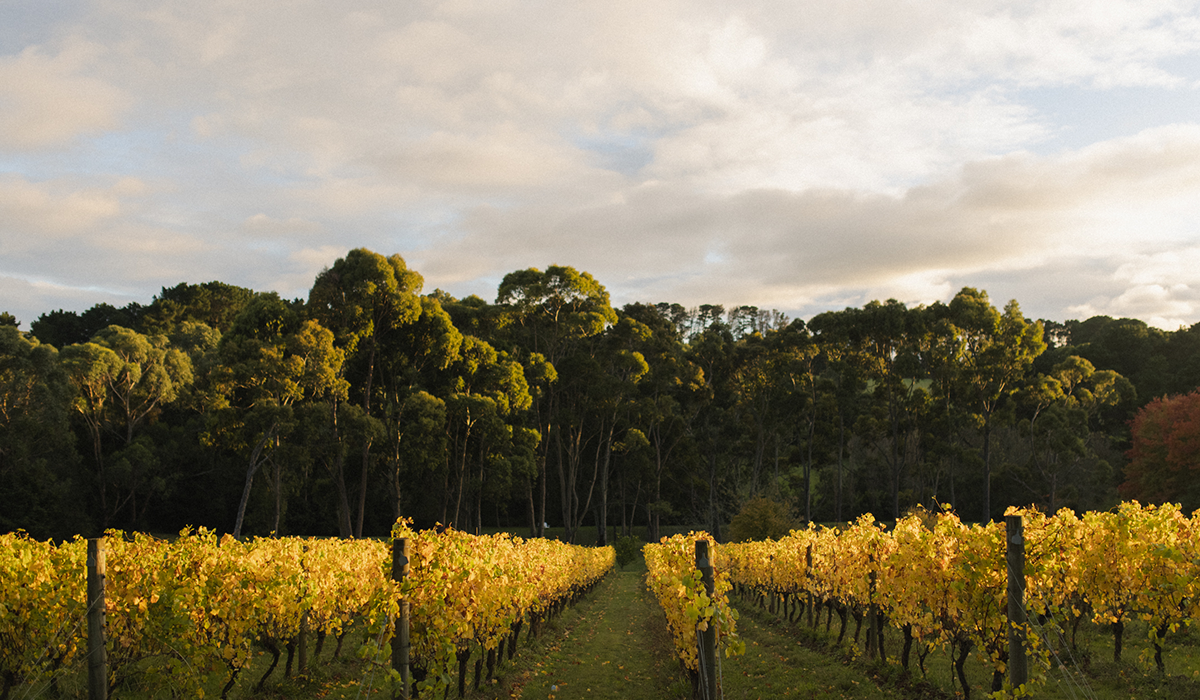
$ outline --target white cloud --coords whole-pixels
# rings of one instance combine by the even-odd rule
[[[1128,212],[1154,211],[1164,202],[1173,203],[1177,228],[1200,234],[1187,211],[1200,211],[1200,188],[1194,187],[1197,165],[1187,154],[1200,146],[1200,128],[1168,128],[1074,153],[1049,158],[1022,154],[970,163],[958,175],[893,196],[862,193],[847,189],[818,191],[750,190],[727,196],[664,185],[635,187],[607,204],[588,206],[572,201],[505,209],[482,207],[462,223],[467,237],[420,252],[422,268],[435,286],[443,287],[490,272],[551,263],[545,251],[571,251],[567,261],[619,286],[629,296],[654,301],[755,303],[795,310],[845,289],[863,295],[893,296],[913,303],[945,298],[954,281],[1043,268],[1047,260],[1059,256],[1105,258],[1111,270],[1128,244],[1151,245],[1144,219],[1129,219]],[[1149,283],[1125,264],[1117,274],[1130,287],[1191,279],[1190,262],[1168,266],[1158,257]],[[1172,318],[1180,313],[1175,305],[1156,313],[1145,299],[1138,313]],[[1062,310],[1083,290],[1062,290]],[[1098,241],[1126,242],[1107,251],[1097,248]]]
[[[108,303],[120,307],[131,301],[132,297],[117,290],[92,287],[72,286],[36,279],[0,274],[0,310],[12,313],[17,319],[22,330],[29,331],[31,323],[41,315],[58,309],[83,310],[100,303]]]
[[[684,1],[538,4],[503,1],[354,2],[103,0],[78,24],[63,26],[0,61],[0,224],[6,273],[91,287],[140,289],[207,278],[301,294],[321,267],[356,245],[402,254],[436,286],[473,290],[513,269],[559,262],[590,270],[623,299],[759,304],[788,309],[873,295],[920,301],[944,297],[966,278],[1029,279],[1051,259],[1071,259],[1091,288],[1064,292],[1057,308],[1127,308],[1158,319],[1185,318],[1189,271],[1154,257],[1196,245],[1200,171],[1200,126],[1175,124],[1048,156],[1030,152],[1056,132],[1021,95],[1026,87],[1151,85],[1181,92],[1199,81],[1171,60],[1200,52],[1199,4],[1181,0],[1013,3],[996,0],[941,0],[913,5],[867,0],[830,3]],[[143,184],[140,190],[117,187],[123,177]]]
[[[6,252],[35,248],[48,239],[61,239],[68,236],[85,235],[103,222],[118,217],[122,212],[122,198],[143,191],[143,185],[135,179],[127,178],[106,187],[96,187],[65,179],[43,182],[34,182],[18,175],[0,174],[0,239]]]
[[[1140,318],[1155,326],[1170,330],[1195,323],[1200,314],[1200,245],[1125,257],[1112,276],[1119,293],[1095,296],[1083,303],[1074,306],[1070,309],[1081,316],[1104,315]]]
[[[290,217],[285,220],[272,217],[260,212],[246,219],[242,225],[242,230],[248,235],[263,239],[296,238],[302,239],[311,238],[321,234],[324,229],[320,224],[297,217]]]
[[[128,104],[128,99],[122,91],[107,82],[87,74],[94,62],[106,60],[104,48],[87,42],[72,40],[56,53],[48,54],[42,47],[30,47],[13,56],[0,56],[0,150],[27,151],[68,146],[81,136],[94,134],[116,127]]]

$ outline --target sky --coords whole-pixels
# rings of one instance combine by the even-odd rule
[[[949,300],[963,286],[985,289],[998,308],[1014,298],[1030,318],[1134,317],[1169,331],[1200,322],[1200,0],[1041,0],[1020,3],[979,0],[719,0],[346,0],[0,0],[0,307],[27,324],[51,310],[150,301],[163,287],[214,280],[304,298],[318,273],[354,247],[401,255],[432,289],[492,300],[506,272],[565,264],[590,273],[608,289],[615,306],[636,301],[759,306],[801,318],[891,297],[911,305]]]

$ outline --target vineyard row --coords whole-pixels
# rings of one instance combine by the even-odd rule
[[[675,639],[676,655],[695,682],[698,672],[698,634],[712,624],[718,628],[718,644],[728,656],[743,649],[736,633],[737,611],[728,603],[731,590],[815,628],[824,614],[827,632],[838,619],[838,644],[843,642],[851,626],[856,647],[865,624],[864,652],[871,658],[884,658],[884,628],[894,629],[903,639],[899,660],[906,672],[915,653],[919,665],[934,648],[949,651],[964,695],[969,692],[963,665],[972,654],[993,670],[993,691],[1031,692],[1051,668],[1070,667],[1080,622],[1089,621],[1112,631],[1114,660],[1120,661],[1126,624],[1137,619],[1145,623],[1150,641],[1140,660],[1165,672],[1162,655],[1168,636],[1200,618],[1200,513],[1189,518],[1175,505],[1145,506],[1130,501],[1109,512],[1087,512],[1081,518],[1068,509],[1049,516],[1034,510],[1010,509],[1008,514],[1022,516],[1025,595],[1022,625],[1030,664],[1030,686],[1021,691],[1004,687],[1010,656],[1006,523],[965,524],[954,513],[914,513],[887,527],[867,515],[844,527],[809,526],[778,540],[716,545],[705,532],[681,535],[644,547],[649,585],[662,606]],[[715,584],[711,596],[704,593],[692,548],[699,539],[710,543]]]
[[[745,592],[766,597],[790,616],[806,614],[814,626],[824,610],[827,630],[836,614],[840,621],[839,643],[845,638],[849,617],[854,621],[856,643],[865,621],[867,654],[883,657],[883,628],[895,628],[903,639],[900,662],[907,671],[914,648],[920,660],[934,647],[950,651],[963,692],[969,692],[962,666],[971,653],[993,669],[992,691],[1002,690],[1009,657],[1005,522],[968,526],[951,513],[923,513],[904,517],[889,530],[866,515],[846,528],[809,527],[776,541],[725,545],[720,562],[733,585]],[[1069,665],[1079,624],[1087,619],[1113,632],[1115,661],[1120,659],[1125,624],[1136,618],[1147,623],[1150,644],[1141,661],[1152,660],[1163,673],[1162,648],[1169,635],[1200,617],[1200,517],[1187,517],[1174,505],[1144,507],[1133,501],[1109,512],[1089,512],[1079,518],[1069,509],[1050,516],[1031,510],[1009,509],[1023,521],[1025,604],[1033,683],[1043,681],[1049,668]]]
[[[185,530],[172,543],[145,535],[110,531],[106,538],[105,616],[108,689],[133,684],[146,690],[169,689],[176,695],[202,698],[215,679],[223,682],[221,694],[227,695],[259,649],[266,649],[274,659],[258,683],[260,688],[286,650],[289,673],[299,639],[313,637],[317,656],[328,638],[336,641],[336,657],[352,624],[366,631],[359,654],[377,669],[381,685],[394,685],[399,679],[388,660],[401,599],[409,603],[412,670],[419,692],[444,690],[475,649],[488,658],[489,672],[508,641],[511,648],[526,621],[533,635],[546,618],[601,579],[615,564],[613,548],[586,548],[543,539],[524,540],[506,535],[474,536],[456,531],[416,531],[400,520],[391,534],[409,540],[409,574],[402,583],[392,579],[389,544],[381,541],[286,538],[260,538],[244,542],[204,530]],[[86,652],[87,540],[77,539],[60,545],[32,540],[18,533],[0,537],[0,700],[21,684],[37,686],[54,683]]]

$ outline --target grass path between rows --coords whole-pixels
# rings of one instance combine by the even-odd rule
[[[673,655],[673,644],[663,612],[644,583],[645,568],[639,564],[611,574],[575,607],[561,615],[533,644],[522,644],[512,665],[505,670],[503,681],[486,697],[561,700],[584,698],[614,699],[675,700],[691,698],[691,686]],[[737,629],[746,643],[746,655],[721,659],[725,699],[808,698],[832,700],[896,698],[896,689],[882,690],[865,671],[827,653],[816,652],[775,627],[771,620],[754,614],[742,616]]]
[[[518,652],[528,660],[520,661],[508,684],[511,698],[594,698],[598,699],[655,698],[680,698],[690,695],[690,686],[682,676],[679,664],[671,655],[672,643],[663,613],[643,582],[644,566],[609,574],[587,597],[561,616],[534,645]]]
[[[742,656],[723,659],[725,700],[746,700],[774,698],[799,698],[819,700],[841,700],[858,699],[880,700],[903,697],[895,687],[885,690],[859,666],[848,663],[839,656],[813,649],[783,630],[778,621],[750,610],[739,610],[738,633],[746,644],[746,653]],[[739,601],[733,600],[734,607],[739,608]]]

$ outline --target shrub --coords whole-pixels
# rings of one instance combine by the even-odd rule
[[[634,536],[622,536],[617,539],[615,546],[616,560],[618,565],[623,569],[629,564],[636,560],[640,553],[642,546],[642,542]]]
[[[730,541],[741,542],[755,540],[776,539],[786,536],[795,526],[787,505],[765,497],[756,497],[745,503],[740,511],[731,521],[729,531]]]

